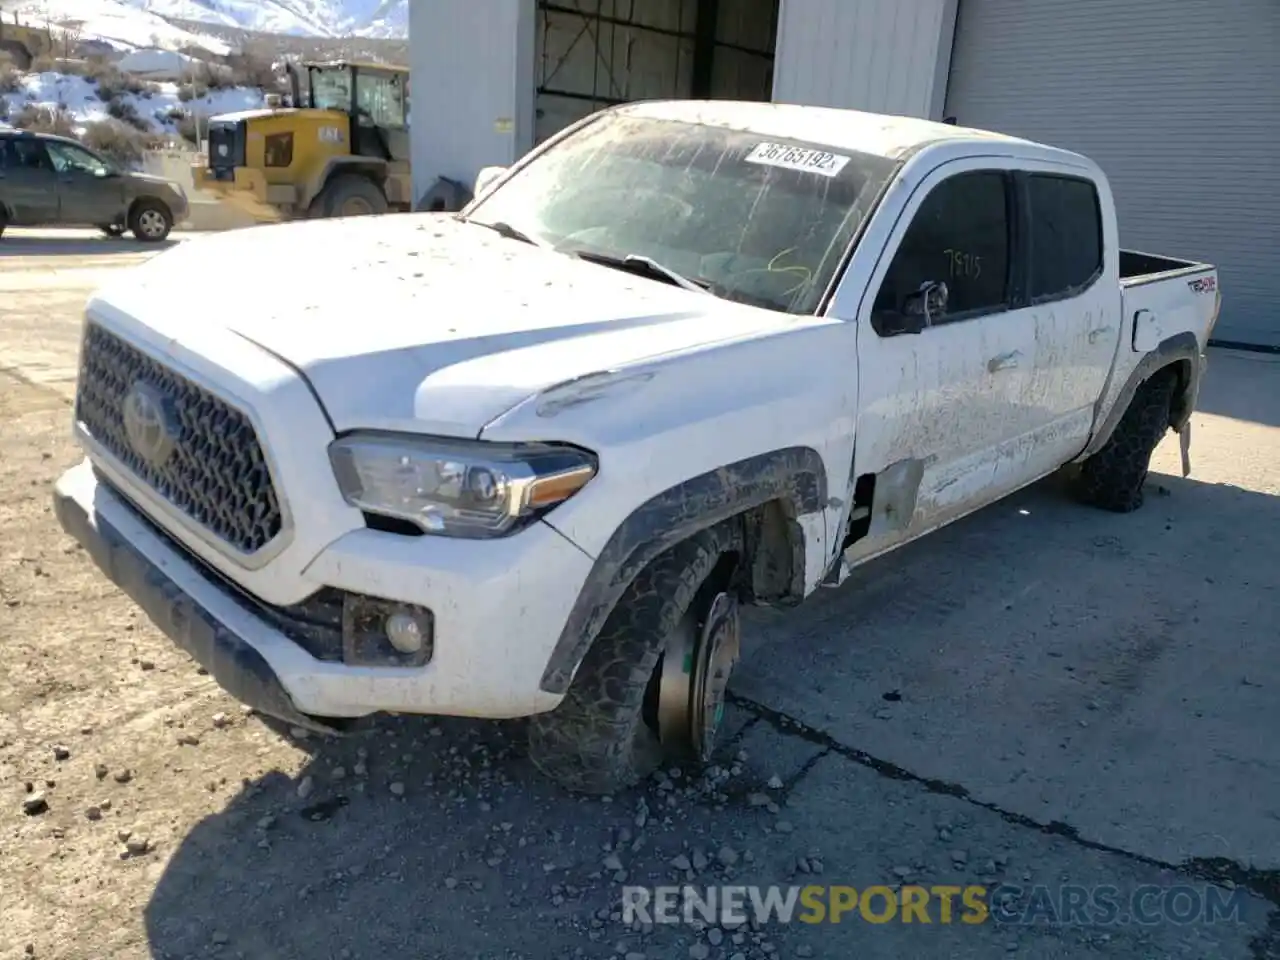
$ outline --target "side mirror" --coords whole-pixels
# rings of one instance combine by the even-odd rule
[[[473,195],[477,197],[479,196],[498,179],[505,174],[508,168],[504,166],[489,166],[482,169],[476,177]]]
[[[924,281],[916,291],[905,298],[902,312],[911,317],[918,317],[922,319],[924,328],[930,326],[945,314],[948,305],[949,291],[945,282],[937,281]]]
[[[932,325],[945,313],[949,295],[947,284],[939,281],[926,281],[915,291],[904,298],[900,309],[879,311],[874,316],[874,327],[881,336],[919,334]]]

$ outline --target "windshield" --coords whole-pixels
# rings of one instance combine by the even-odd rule
[[[345,69],[328,69],[312,68],[309,73],[312,106],[317,109],[327,109],[345,112],[350,110],[352,101],[351,72]]]
[[[789,313],[815,313],[847,249],[896,167],[896,161],[868,154],[832,151],[819,145],[694,123],[606,114],[542,154],[473,207],[472,220],[508,225],[534,240],[567,252],[647,258],[724,298]]]

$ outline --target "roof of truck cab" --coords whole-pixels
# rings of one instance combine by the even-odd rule
[[[999,133],[920,119],[836,108],[765,102],[669,100],[627,104],[616,109],[628,115],[706,124],[743,130],[764,136],[794,139],[824,145],[831,149],[873,154],[896,159],[934,142],[979,141],[1026,145],[1068,154],[1044,145]]]

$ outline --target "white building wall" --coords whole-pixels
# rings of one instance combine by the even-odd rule
[[[459,181],[470,188],[478,171],[488,165],[509,165],[532,146],[534,124],[533,101],[535,2],[528,0],[417,0],[410,4],[411,129],[414,196],[419,199],[441,175]]]
[[[774,78],[774,101],[844,108],[941,120],[956,16],[957,0],[781,0]]]

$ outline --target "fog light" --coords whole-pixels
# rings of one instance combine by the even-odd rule
[[[399,652],[403,654],[414,654],[420,652],[424,643],[424,632],[417,619],[408,613],[395,613],[387,618],[385,626],[386,635],[392,646]]]
[[[431,661],[434,651],[434,619],[430,610],[410,604],[347,593],[343,606],[343,661],[349,665],[420,667]]]

